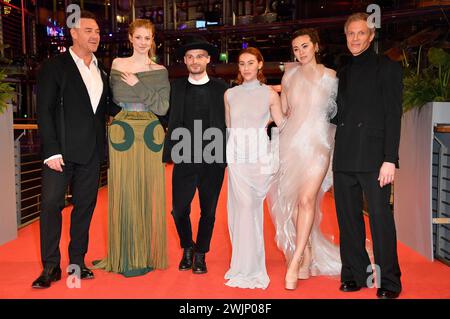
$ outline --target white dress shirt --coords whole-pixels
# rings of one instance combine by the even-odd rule
[[[95,113],[100,100],[101,96],[103,92],[103,82],[101,76],[100,69],[98,68],[98,64],[97,59],[93,53],[92,55],[92,59],[89,67],[85,64],[83,59],[78,57],[72,49],[73,48],[69,48],[69,51],[79,70],[89,95],[94,114]]]
[[[69,51],[80,73],[89,95],[90,100],[94,115],[95,114],[103,91],[103,82],[101,76],[100,70],[98,67],[98,62],[96,57],[92,54],[92,59],[89,67],[85,64],[83,59],[77,56],[70,46]],[[44,165],[50,160],[58,158],[62,158],[62,154],[56,154],[44,160]]]

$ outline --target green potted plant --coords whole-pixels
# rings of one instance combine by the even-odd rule
[[[420,109],[426,104],[430,102],[446,102],[450,101],[450,88],[449,84],[450,74],[450,54],[443,49],[433,47],[428,50],[427,56],[428,60],[428,67],[420,69],[420,57],[415,70],[407,67],[405,71],[404,79],[403,106],[405,112],[417,107]]]

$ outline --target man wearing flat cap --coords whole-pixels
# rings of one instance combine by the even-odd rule
[[[226,132],[224,105],[224,93],[228,87],[224,81],[209,77],[206,70],[209,62],[218,55],[218,49],[200,36],[187,38],[184,45],[177,50],[178,58],[183,59],[189,72],[188,78],[181,78],[174,80],[171,84],[169,123],[163,150],[163,162],[174,162],[172,181],[172,213],[183,250],[183,255],[179,265],[179,270],[183,271],[192,269],[194,274],[202,274],[207,272],[205,254],[209,251],[215,219],[216,208],[223,181],[226,164],[225,158]],[[197,188],[199,196],[201,210],[196,241],[194,243],[190,218],[191,203]]]

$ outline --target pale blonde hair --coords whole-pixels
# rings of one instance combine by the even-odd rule
[[[363,12],[358,12],[360,13],[355,13],[349,16],[346,21],[344,27],[344,32],[347,33],[347,29],[350,23],[357,21],[363,21],[368,22],[369,16],[368,14]],[[368,23],[367,25],[371,33],[372,33],[376,30],[375,29],[373,26],[372,29]]]

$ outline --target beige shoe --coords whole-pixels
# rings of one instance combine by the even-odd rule
[[[295,290],[297,287],[298,281],[296,278],[295,281],[288,281],[286,278],[285,280],[285,289],[288,290]]]
[[[291,260],[291,261],[288,265],[286,274],[285,279],[285,289],[290,290],[294,290],[297,288],[298,280],[299,279],[294,276],[290,276],[288,273],[289,270],[292,262],[296,263],[295,264],[296,269],[292,272],[295,274],[298,273],[303,257],[300,257],[299,261],[295,261]]]

